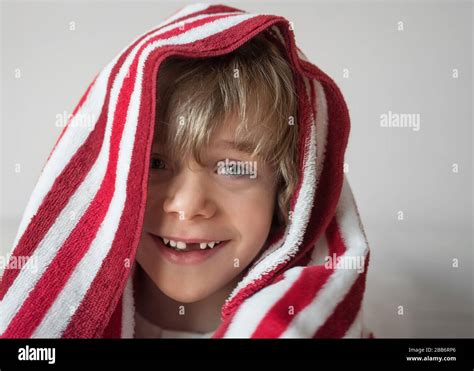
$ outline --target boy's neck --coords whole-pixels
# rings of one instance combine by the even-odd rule
[[[206,333],[216,330],[221,322],[220,315],[223,304],[242,277],[241,274],[220,290],[202,300],[191,303],[181,303],[174,300],[163,293],[155,284],[144,270],[137,263],[136,268],[135,277],[136,281],[135,303],[136,310],[146,319],[161,328],[170,330]]]

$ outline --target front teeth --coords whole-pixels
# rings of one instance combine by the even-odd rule
[[[162,238],[164,244],[173,247],[177,248],[179,250],[185,250],[186,248],[186,243],[181,241],[179,241],[169,240],[163,237]],[[212,249],[213,247],[218,245],[222,241],[211,241],[213,242],[206,243],[204,242],[200,243],[200,249],[204,250],[204,249],[208,248],[208,247]]]

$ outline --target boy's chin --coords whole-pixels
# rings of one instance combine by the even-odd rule
[[[160,291],[168,297],[176,302],[188,304],[196,302],[203,300],[213,294],[209,290],[209,285],[195,285],[192,287],[182,287],[178,288],[173,286],[174,287],[169,287],[158,282],[154,282],[160,290]]]
[[[194,295],[188,296],[183,296],[178,294],[171,298],[173,300],[183,304],[190,304],[204,300],[207,296]]]

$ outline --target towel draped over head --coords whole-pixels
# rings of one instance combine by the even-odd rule
[[[161,62],[171,56],[194,58],[212,57],[229,53],[264,31],[282,51],[293,71],[297,98],[299,141],[299,182],[291,200],[290,222],[267,243],[261,256],[253,262],[222,308],[222,322],[212,337],[273,338],[317,338],[364,337],[368,335],[362,323],[362,306],[369,256],[369,248],[352,193],[343,170],[344,158],[350,127],[348,110],[340,90],[331,78],[310,62],[296,46],[291,23],[282,17],[264,14],[251,14],[223,5],[197,4],[185,7],[155,28],[135,40],[98,73],[83,95],[46,161],[23,215],[9,260],[26,257],[37,265],[37,269],[6,267],[0,285],[0,333],[2,337],[90,338],[134,336],[134,310],[133,269],[143,223],[146,202],[150,152],[155,128],[155,108],[157,71]],[[92,125],[79,125],[83,116],[92,118]]]

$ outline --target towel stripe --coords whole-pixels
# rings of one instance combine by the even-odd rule
[[[326,268],[322,265],[317,265],[304,268],[300,278],[294,284],[266,315],[262,321],[260,326],[252,337],[263,338],[271,338],[280,337],[292,324],[293,319],[310,304],[334,271]],[[338,241],[335,243],[330,243],[329,248],[330,254],[342,255],[345,250],[344,244]],[[333,220],[329,229],[334,229],[336,224]],[[297,329],[299,334],[302,329]]]
[[[360,286],[365,278],[365,273],[360,274],[354,269],[331,269],[332,273],[325,284],[315,296],[313,302],[297,315],[282,337],[304,337],[328,337],[335,334],[326,330],[333,328],[336,319],[346,318],[351,321],[348,323],[337,321],[340,328],[339,336],[343,336],[352,322],[359,309],[355,304],[358,298]],[[338,257],[360,257],[365,256],[367,251],[365,241],[360,240],[360,231],[351,230],[350,224],[356,224],[359,219],[355,218],[353,206],[351,202],[352,194],[348,183],[345,179],[340,202],[335,217],[327,229],[326,235],[329,245],[330,257],[334,254]],[[316,332],[320,327],[324,328],[320,332]],[[327,320],[330,324],[323,327]],[[359,283],[354,284],[360,278]]]
[[[292,286],[300,277],[303,270],[300,266],[284,272],[284,278],[276,283],[266,287],[247,299],[240,305],[236,312],[223,337],[228,338],[249,338],[256,330],[265,316],[272,307],[274,303],[278,301]]]
[[[349,289],[343,300],[340,301],[336,308],[333,308],[333,312],[323,325],[318,329],[314,335],[315,338],[340,338],[344,336],[355,320],[357,314],[361,307],[363,294],[365,287],[365,274],[358,274],[357,278],[353,285]]]
[[[271,309],[266,314],[255,331],[252,335],[253,338],[278,338],[288,327],[293,317],[302,311],[306,306],[310,304],[316,292],[318,292],[330,275],[329,271],[320,266],[303,268],[301,274],[291,287],[279,301],[275,303]]]

